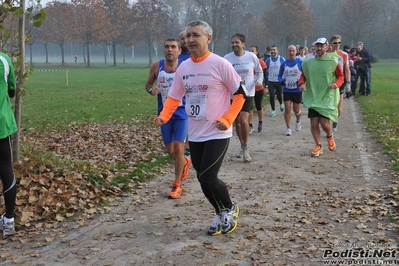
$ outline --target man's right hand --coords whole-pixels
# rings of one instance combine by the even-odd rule
[[[160,90],[158,86],[155,86],[150,89],[151,91],[148,92],[152,95],[153,95],[153,96],[158,94]]]
[[[161,118],[158,117],[154,119],[154,124],[157,128],[158,127],[162,126],[163,122]]]
[[[351,92],[351,85],[348,81],[347,84],[346,82],[344,87],[345,93],[347,93]]]

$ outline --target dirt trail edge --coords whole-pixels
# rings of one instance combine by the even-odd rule
[[[171,200],[166,197],[173,179],[173,175],[159,176],[149,183],[136,194],[131,194],[119,201],[104,214],[91,221],[89,225],[81,227],[66,226],[53,233],[54,240],[47,244],[39,235],[36,241],[14,240],[1,245],[0,265],[117,265],[334,265],[335,260],[343,262],[339,265],[399,265],[398,246],[398,222],[390,218],[391,213],[397,206],[392,196],[398,185],[397,175],[388,170],[387,159],[381,152],[380,148],[372,142],[363,128],[356,100],[345,98],[343,114],[340,118],[335,136],[337,150],[332,152],[327,149],[327,141],[323,137],[324,154],[317,158],[311,158],[310,153],[314,146],[306,109],[302,107],[302,131],[294,131],[295,118],[292,114],[292,136],[285,136],[285,124],[282,112],[275,117],[268,117],[271,108],[265,106],[264,131],[250,135],[250,153],[254,162],[246,163],[235,157],[239,147],[237,138],[234,134],[219,176],[229,186],[232,199],[241,209],[238,228],[232,233],[213,237],[205,234],[214,216],[209,203],[205,199],[191,167],[188,180],[182,183],[186,193],[178,200]],[[256,114],[253,120],[257,126]]]

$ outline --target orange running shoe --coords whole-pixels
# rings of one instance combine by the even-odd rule
[[[336,146],[333,136],[329,137],[331,138],[327,138],[328,143],[328,147],[330,151],[334,151],[336,148]]]
[[[171,191],[168,195],[168,197],[172,199],[176,199],[181,198],[179,197],[183,194],[183,190],[180,185],[179,185],[175,183],[172,185],[172,189]]]
[[[182,182],[183,181],[187,179],[189,174],[189,168],[192,163],[191,159],[186,157],[185,158],[185,164],[183,169],[183,173],[181,177]]]
[[[316,145],[315,149],[312,151],[311,156],[313,157],[317,157],[321,154],[323,154],[323,149],[321,145],[319,144],[320,145]]]

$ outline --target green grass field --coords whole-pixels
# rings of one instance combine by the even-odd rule
[[[22,122],[21,126],[23,129],[32,128],[36,130],[61,129],[68,126],[72,122],[90,122],[101,123],[107,121],[129,122],[131,119],[156,114],[156,98],[149,95],[144,89],[149,70],[149,68],[103,67],[101,68],[76,68],[64,69],[56,68],[57,71],[44,71],[38,67],[26,83],[26,95],[23,99]],[[45,69],[51,69],[50,65]]]
[[[399,172],[399,75],[398,71],[399,67],[399,60],[381,60],[377,63],[372,65],[372,91],[370,96],[364,97],[363,96],[356,98],[360,105],[363,116],[363,118],[367,125],[367,131],[382,145],[384,152],[390,155],[392,159],[392,168]]]
[[[35,72],[31,75],[26,83],[26,95],[23,99],[22,119],[21,128],[26,129],[33,128],[37,131],[60,130],[67,128],[73,122],[78,123],[82,122],[101,123],[110,121],[120,123],[128,123],[134,121],[150,124],[156,113],[156,98],[149,95],[143,88],[148,76],[149,69],[140,65],[126,65],[119,67],[108,67],[100,65],[90,68],[71,66],[67,69],[50,65],[38,65]],[[367,97],[360,97],[356,99],[360,104],[368,130],[377,141],[382,144],[384,151],[392,157],[392,167],[399,172],[399,76],[397,71],[399,67],[399,60],[381,60],[372,66],[372,94]],[[51,69],[59,71],[39,71]]]
[[[54,137],[57,133],[76,128],[77,124],[87,128],[87,123],[94,124],[99,131],[98,124],[106,124],[110,126],[117,124],[141,125],[132,140],[125,140],[134,143],[142,143],[132,148],[139,149],[141,154],[147,154],[151,148],[146,148],[145,141],[152,140],[152,145],[156,146],[161,144],[157,136],[160,130],[151,125],[157,111],[157,98],[149,95],[144,89],[150,68],[140,65],[115,67],[100,65],[89,68],[72,65],[68,68],[64,68],[57,65],[41,65],[36,67],[33,73],[25,84],[25,94],[23,98],[21,122],[21,130],[39,133],[46,138],[45,133],[49,133]],[[66,168],[70,169],[83,168],[78,165],[85,165],[83,176],[88,180],[101,185],[107,182],[107,186],[118,185],[123,191],[131,189],[130,181],[144,182],[161,172],[165,173],[164,167],[173,161],[169,156],[164,156],[163,150],[154,150],[151,154],[151,159],[144,155],[141,162],[136,150],[130,152],[136,157],[129,159],[136,161],[132,164],[126,164],[119,146],[123,146],[123,136],[114,139],[118,142],[114,149],[122,161],[117,164],[113,163],[104,164],[96,160],[95,167],[88,165],[90,157],[77,155],[74,150],[64,151],[63,156],[73,156],[75,161],[63,160]],[[21,143],[21,158],[35,158],[35,162],[40,165],[51,165],[53,172],[61,167],[56,163],[60,159],[52,153],[45,151],[39,151],[31,146],[31,143]],[[93,156],[102,151],[102,141],[95,140],[94,147],[87,146]],[[107,171],[111,171],[115,174],[111,183],[106,179]],[[101,133],[103,139],[117,134],[111,131],[107,134]],[[150,133],[143,142],[142,134]],[[118,168],[122,166],[126,167],[126,172]],[[124,126],[117,129],[125,130]],[[80,130],[78,134],[85,134]]]

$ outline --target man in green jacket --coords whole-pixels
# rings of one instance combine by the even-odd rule
[[[312,157],[317,157],[324,152],[320,140],[320,125],[326,133],[329,151],[334,151],[336,147],[332,131],[332,122],[337,122],[338,118],[338,105],[340,97],[339,90],[344,81],[344,74],[338,62],[338,54],[335,52],[326,54],[329,46],[327,38],[318,38],[315,43],[315,58],[310,58],[302,62],[302,73],[298,83],[300,89],[303,93],[303,105],[308,108],[308,117],[311,123],[311,133],[314,139],[316,147],[311,154]]]
[[[12,235],[15,234],[14,213],[16,197],[16,179],[13,172],[12,163],[11,135],[18,131],[17,126],[9,98],[15,96],[16,83],[12,61],[8,55],[0,52],[0,176],[3,186],[3,194],[5,203],[6,211],[0,218],[0,225],[4,236]]]

